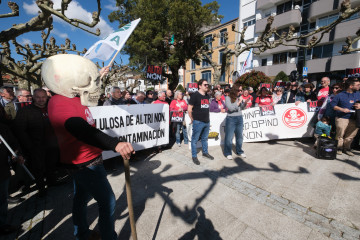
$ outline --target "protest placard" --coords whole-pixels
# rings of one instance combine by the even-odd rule
[[[178,123],[182,123],[184,120],[184,112],[180,111],[182,112],[176,111],[171,111],[170,114],[170,121],[173,122]]]
[[[263,116],[275,115],[275,110],[274,106],[270,105],[265,105],[267,106],[259,106],[260,111],[260,115]]]
[[[151,81],[161,81],[162,77],[162,67],[160,66],[148,65],[147,68],[146,75],[146,79],[150,80]]]
[[[269,90],[272,89],[272,84],[270,83],[261,83],[260,86],[260,90],[262,87],[266,87],[268,91]]]
[[[287,82],[278,82],[280,81],[276,82],[276,85],[274,86],[279,87],[285,88],[287,84]]]
[[[187,86],[187,90],[189,94],[194,93],[198,91],[198,84],[196,83],[188,83]]]
[[[310,112],[317,112],[319,109],[318,105],[318,101],[314,101],[310,102],[307,102],[307,111]]]
[[[354,68],[352,69],[346,69],[346,77],[355,77],[359,78],[360,76],[360,68]]]
[[[168,144],[169,136],[169,106],[166,104],[147,104],[143,105],[139,104],[140,105],[119,105],[96,107],[89,108],[91,112],[97,128],[110,136],[119,138],[119,140],[126,141],[131,143],[135,151]],[[103,151],[103,159],[114,157],[120,155],[111,151]]]

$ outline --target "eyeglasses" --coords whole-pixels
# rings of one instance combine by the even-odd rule
[[[20,95],[23,97],[28,97],[26,98],[31,97],[32,97],[32,95]]]
[[[208,84],[203,84],[203,86],[208,87],[210,85]]]
[[[335,87],[332,89],[340,89],[340,87]]]
[[[242,92],[244,90],[238,90],[238,92]]]

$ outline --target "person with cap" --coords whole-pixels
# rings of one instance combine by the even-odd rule
[[[147,90],[146,92],[146,96],[145,101],[146,103],[151,104],[154,100],[154,94],[152,90]]]

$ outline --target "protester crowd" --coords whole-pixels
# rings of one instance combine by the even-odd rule
[[[210,113],[226,114],[224,155],[227,159],[232,160],[232,140],[235,134],[236,145],[235,154],[243,158],[247,157],[242,149],[243,137],[243,122],[242,111],[245,109],[264,106],[293,103],[297,105],[303,102],[317,102],[318,110],[311,122],[312,126],[316,128],[313,136],[317,139],[324,134],[337,140],[338,154],[344,153],[353,156],[351,149],[359,147],[358,129],[360,125],[360,81],[356,78],[345,79],[330,86],[330,81],[329,77],[322,77],[320,86],[316,87],[311,83],[288,82],[284,85],[275,86],[271,88],[259,87],[256,92],[252,87],[247,87],[237,82],[232,87],[218,85],[211,87],[205,79],[198,80],[198,91],[193,93],[178,91],[157,91],[149,90],[145,92],[138,91],[134,94],[114,86],[107,95],[102,94],[98,101],[98,106],[144,104],[168,104],[170,112],[182,112],[189,115],[191,122],[191,126],[187,126],[185,122],[170,123],[170,137],[174,139],[177,146],[181,146],[182,138],[184,144],[189,144],[188,133],[189,127],[192,127],[191,145],[192,159],[195,164],[200,164],[197,156],[196,145],[199,140],[201,141],[203,157],[211,160],[215,158],[208,153],[208,140],[210,125]],[[35,177],[35,182],[39,197],[45,196],[47,187],[62,183],[67,176],[59,165],[60,152],[54,130],[49,120],[47,106],[48,101],[52,96],[48,89],[36,89],[32,93],[25,89],[18,89],[14,92],[13,87],[0,87],[0,133],[21,157],[13,159],[4,145],[0,143],[0,170],[1,174],[0,191],[0,234],[6,234],[17,230],[20,226],[13,226],[6,224],[7,203],[19,202],[24,199],[8,197],[8,191],[29,191],[31,182],[25,171],[20,167],[26,159],[26,164]],[[8,161],[16,173],[15,177],[10,177],[10,168]]]

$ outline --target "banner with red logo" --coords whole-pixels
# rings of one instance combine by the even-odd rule
[[[264,109],[266,113],[272,113],[262,115],[260,108],[251,108],[242,111],[243,117],[243,142],[255,142],[272,140],[277,139],[312,137],[313,131],[314,129],[309,125],[310,121],[314,116],[315,112],[310,108],[311,111],[308,111],[308,103],[304,102],[297,106],[294,104],[283,104],[275,105],[272,111],[270,108]],[[210,113],[210,132],[215,132],[219,133],[219,139],[208,139],[208,146],[214,146],[224,144],[225,134],[226,113]],[[191,126],[187,128],[188,130],[189,140],[191,140],[192,127]],[[190,124],[190,120],[188,116],[186,116],[186,120],[187,124]],[[201,146],[200,142],[196,145]]]

